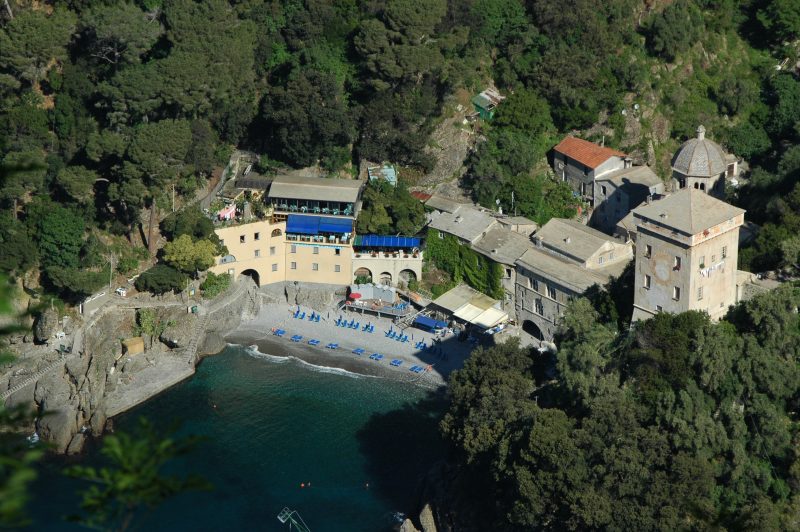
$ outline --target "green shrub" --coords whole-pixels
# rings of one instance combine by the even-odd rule
[[[212,272],[209,272],[207,277],[200,286],[200,288],[203,292],[203,296],[208,299],[214,298],[227,289],[230,285],[232,280],[230,275],[226,273],[217,275]]]

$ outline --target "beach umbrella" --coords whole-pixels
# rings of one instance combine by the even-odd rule
[[[350,298],[354,300],[359,299],[361,298],[361,294],[357,292],[352,292],[349,296]]]

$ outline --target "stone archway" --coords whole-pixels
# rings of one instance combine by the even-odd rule
[[[367,268],[363,267],[360,267],[354,271],[354,279],[362,279],[360,280],[368,279],[368,282],[372,282],[373,276],[371,271]]]
[[[271,237],[277,237],[282,236],[282,233],[281,229],[274,229],[271,234]]]
[[[409,282],[418,280],[416,274],[413,270],[409,269],[404,269],[399,272],[399,280],[403,282],[407,285]]]
[[[538,340],[544,340],[544,336],[540,328],[534,322],[526,319],[523,323],[523,331],[527,333],[532,336]]]
[[[243,271],[242,271],[240,275],[241,276],[247,276],[251,278],[255,283],[256,285],[260,287],[260,276],[258,272],[254,269],[247,269]]]
[[[384,272],[380,274],[379,282],[383,285],[391,285],[392,283],[392,274],[389,272]]]

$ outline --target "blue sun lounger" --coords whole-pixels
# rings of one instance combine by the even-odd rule
[[[308,344],[313,346],[317,346],[320,344],[320,340],[316,339],[312,339],[308,341]]]
[[[317,314],[314,320],[315,322],[319,322],[320,320],[321,315],[319,314]]]
[[[399,359],[393,359],[390,364],[391,366],[398,367],[402,365],[403,361]]]
[[[419,366],[415,365],[409,368],[409,372],[410,371],[414,372]]]
[[[417,366],[411,369],[411,371],[418,374],[422,372],[425,368],[422,366]]]
[[[291,341],[296,342],[300,342],[303,338],[303,336],[301,335],[295,335],[291,337]]]
[[[285,335],[286,331],[282,329],[277,329],[272,333],[276,336],[281,337],[284,335]]]
[[[386,338],[387,337],[393,337],[394,331],[391,329],[385,333]]]
[[[378,361],[382,360],[384,357],[384,355],[377,353],[373,353],[369,358],[373,360]]]
[[[363,355],[365,351],[365,349],[361,348],[357,348],[352,351],[352,353],[353,353],[360,356],[361,355]]]
[[[338,349],[338,343],[330,343],[326,345],[326,348],[331,349]]]

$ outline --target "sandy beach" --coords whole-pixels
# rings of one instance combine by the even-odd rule
[[[398,330],[389,318],[379,318],[373,315],[327,309],[321,311],[301,306],[301,312],[306,311],[306,319],[300,320],[292,317],[297,307],[275,303],[262,306],[256,317],[243,323],[225,337],[227,342],[247,346],[256,346],[259,352],[275,356],[292,356],[316,366],[341,368],[356,373],[400,380],[427,387],[436,387],[444,385],[449,374],[462,366],[473,346],[468,342],[459,342],[451,333],[442,338],[438,344],[434,342],[435,335],[410,326],[402,332],[409,337],[409,342],[401,342],[387,337],[385,333],[391,329]],[[359,322],[360,326],[358,330],[335,326],[338,316]],[[410,371],[413,365],[420,365],[430,369],[418,374]],[[307,318],[313,311],[321,314],[320,322],[312,322]],[[416,349],[415,344],[422,340],[429,346],[437,346],[424,350]],[[368,323],[376,326],[373,333],[364,332],[360,329]],[[287,333],[281,338],[272,333],[274,328],[284,329]],[[384,354],[384,358],[379,361],[370,360],[369,356],[374,353]],[[327,349],[326,345],[331,342],[340,344],[337,350]],[[389,364],[394,359],[402,360],[402,366],[394,367]],[[294,335],[302,335],[303,339],[299,343],[289,340]],[[360,356],[353,353],[355,348],[362,348],[366,351]],[[312,346],[307,343],[312,339],[320,340],[319,346]]]

